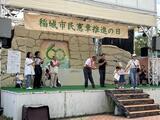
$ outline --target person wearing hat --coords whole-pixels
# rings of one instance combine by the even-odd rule
[[[140,63],[138,59],[137,61],[137,57],[136,54],[132,54],[131,57],[131,59],[128,63],[125,70],[126,71],[130,70],[131,85],[132,90],[133,89],[136,89],[137,85],[137,78],[138,70],[140,70]]]

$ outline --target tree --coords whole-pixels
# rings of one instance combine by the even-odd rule
[[[144,36],[140,35],[136,37],[135,38],[135,52],[137,55],[138,56],[142,55],[141,54],[141,48],[143,47],[147,47],[148,38],[146,37],[142,37]]]

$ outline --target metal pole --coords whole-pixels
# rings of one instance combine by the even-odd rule
[[[2,44],[2,40],[0,38],[0,90],[1,88],[2,75],[2,66],[1,62],[2,58],[1,56]]]
[[[3,7],[5,4],[5,0],[0,0],[0,17],[4,17],[4,12],[3,14],[4,10],[3,12]]]
[[[1,65],[2,57],[1,53],[2,51],[2,41],[0,38],[0,107],[2,111],[3,109],[1,107],[1,93],[2,79],[2,63]],[[3,7],[5,4],[5,0],[0,0],[0,18],[5,16],[3,12]]]
[[[135,42],[136,44],[135,37],[136,39],[135,31],[136,33],[136,28],[134,28],[134,34],[133,47],[134,47],[133,50],[133,54],[135,54],[135,48],[136,50]]]
[[[149,32],[149,40],[148,38],[149,43],[148,41],[148,47],[151,49],[148,49],[149,59],[150,57],[151,61],[153,61],[153,57],[152,44],[152,39],[153,35],[152,37],[153,33],[153,27],[151,27],[151,30]],[[149,70],[151,77],[152,81],[152,84],[155,84],[154,79],[153,81],[154,75],[154,68],[152,68],[153,66],[152,64],[152,66],[150,70]],[[148,60],[148,66],[151,66],[152,62],[150,65],[150,60]],[[151,82],[149,78],[149,80],[149,85]],[[153,75],[151,75],[151,74],[152,74]]]
[[[2,17],[2,4],[0,2],[0,17]]]
[[[2,75],[2,63],[1,65],[2,58],[1,54],[2,48],[2,40],[0,38],[0,90],[1,88]],[[5,4],[5,0],[0,0],[0,18],[3,17],[4,17],[3,8],[3,7]]]
[[[1,59],[2,61],[1,56],[2,44],[2,40],[0,38],[0,90],[1,88],[2,75],[2,70]],[[0,17],[2,17],[2,1],[0,0]]]

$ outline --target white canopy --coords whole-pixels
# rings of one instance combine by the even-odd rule
[[[152,14],[146,14],[143,9],[142,12],[137,12],[137,10],[133,11],[134,10],[129,10],[123,9],[123,6],[121,9],[117,9],[117,8],[112,6],[108,7],[95,5],[87,4],[88,3],[84,4],[83,2],[75,2],[78,0],[22,0],[8,0],[6,4],[12,6],[14,6],[22,8],[32,8],[32,9],[44,11],[51,12],[66,14],[79,16],[84,17],[88,17],[92,18],[101,19],[118,22],[130,24],[141,25],[152,26],[156,26],[156,15]],[[142,4],[145,6],[145,3]],[[133,0],[129,0],[131,1]],[[157,0],[153,0],[155,1]]]

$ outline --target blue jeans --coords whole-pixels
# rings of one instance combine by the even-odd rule
[[[131,86],[135,88],[136,86],[137,88],[137,69],[135,68],[131,68],[130,71],[131,85]]]
[[[31,83],[31,75],[26,75],[26,88],[30,87]]]

